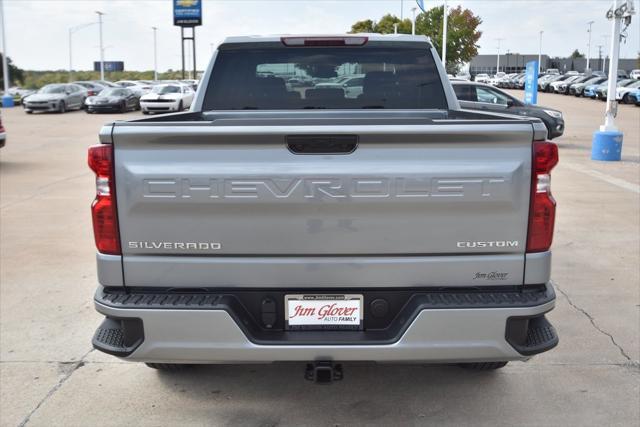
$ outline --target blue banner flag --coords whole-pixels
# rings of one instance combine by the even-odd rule
[[[426,12],[424,4],[424,0],[416,0],[416,2],[418,6],[422,11],[422,12]]]
[[[525,85],[524,103],[528,104],[537,104],[538,76],[538,61],[531,61],[526,64]]]

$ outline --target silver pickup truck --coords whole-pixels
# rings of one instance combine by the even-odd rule
[[[559,159],[556,145],[546,141],[546,128],[538,119],[461,110],[441,62],[428,39],[419,35],[350,35],[228,38],[220,45],[204,75],[190,111],[105,125],[99,134],[100,144],[89,148],[89,165],[96,174],[97,195],[92,207],[99,283],[94,306],[105,318],[93,337],[94,348],[127,360],[145,362],[152,368],[169,369],[196,363],[265,363],[287,361],[307,362],[305,376],[324,383],[342,377],[341,361],[458,363],[469,368],[495,369],[553,348],[559,340],[545,314],[554,308],[555,296],[549,277],[556,201],[550,194],[550,172]]]

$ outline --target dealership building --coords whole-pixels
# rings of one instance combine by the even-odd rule
[[[547,55],[541,55],[541,68],[543,71],[549,68],[558,68],[562,73],[573,70],[580,72],[584,72],[587,62],[586,58],[552,58]],[[526,68],[526,63],[532,61],[538,61],[538,54],[505,53],[500,55],[499,64],[499,70],[508,73],[520,72]],[[495,74],[498,61],[497,55],[479,55],[470,60],[469,73],[475,75],[480,73]],[[619,69],[629,71],[640,68],[639,60],[635,58],[627,59],[620,58],[618,63]],[[608,57],[606,58],[592,58],[590,61],[590,68],[594,71],[598,70],[605,71],[609,63]]]

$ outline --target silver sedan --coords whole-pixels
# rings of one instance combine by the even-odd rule
[[[50,111],[62,113],[72,109],[82,109],[87,95],[87,89],[77,84],[50,84],[41,88],[37,93],[30,95],[23,100],[23,104],[25,112],[30,114],[34,111]]]

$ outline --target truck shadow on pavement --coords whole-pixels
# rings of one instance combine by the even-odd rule
[[[492,371],[476,372],[449,365],[400,365],[344,364],[344,379],[328,385],[319,385],[304,379],[305,363],[265,365],[198,365],[181,372],[151,372],[169,395],[179,395],[180,402],[191,401],[195,410],[201,411],[204,403],[209,403],[213,419],[220,419],[231,425],[275,425],[283,423],[297,425],[321,424],[326,425],[380,424],[395,425],[438,419],[451,421],[449,412],[453,406],[460,406],[455,418],[473,417],[473,410],[480,405],[495,406],[496,391],[508,387],[504,371]]]

